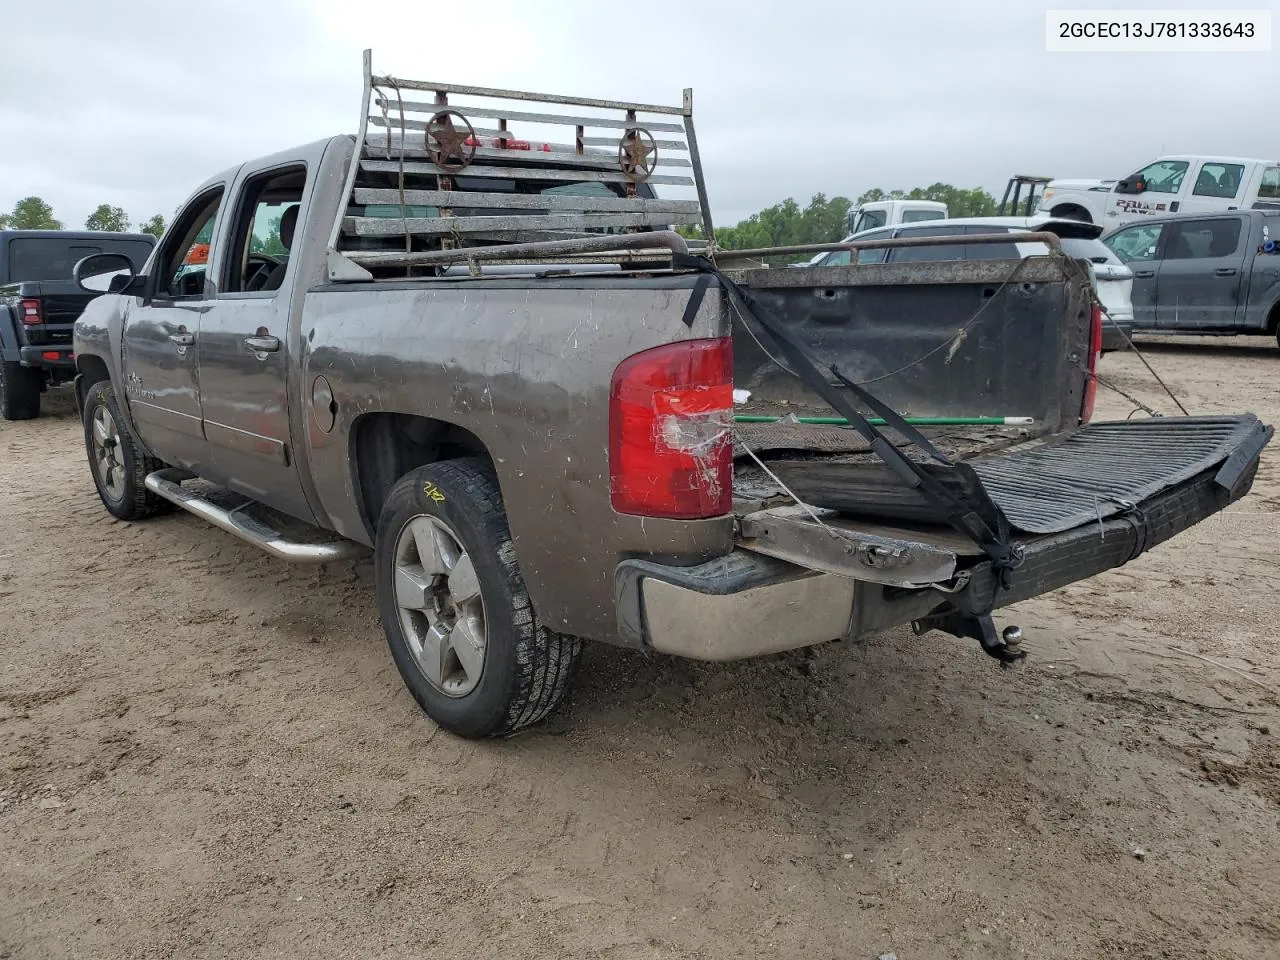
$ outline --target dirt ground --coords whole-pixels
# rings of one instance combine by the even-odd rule
[[[48,417],[0,429],[0,958],[648,957],[961,958],[1259,958],[1280,956],[1280,555],[1280,449],[1269,450],[1253,493],[1233,508],[1120,570],[1003,612],[1026,631],[1029,662],[1006,672],[970,642],[897,630],[867,642],[725,666],[694,664],[591,646],[569,706],[544,726],[507,741],[473,744],[436,732],[399,682],[378,626],[368,562],[320,570],[288,567],[183,513],[132,526],[110,519],[93,494],[71,398],[47,396]],[[1240,339],[1149,345],[1149,357],[1193,412],[1250,410],[1280,422],[1275,343]],[[1132,355],[1108,355],[1102,372],[1161,409],[1171,409]],[[1100,413],[1124,417],[1130,406],[1104,394]]]

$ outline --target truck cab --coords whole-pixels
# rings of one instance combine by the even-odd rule
[[[947,205],[943,202],[923,200],[891,199],[864,203],[851,210],[848,220],[849,233],[855,233],[886,226],[947,218],[949,214]]]
[[[1251,158],[1186,155],[1172,155],[1157,159],[1120,180],[1053,180],[1045,187],[1038,212],[1103,224],[1108,230],[1146,217],[1176,214],[1226,212],[1280,203],[1280,161]]]

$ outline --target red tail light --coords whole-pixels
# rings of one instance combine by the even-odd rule
[[[22,323],[28,325],[37,325],[43,322],[41,310],[40,299],[31,298],[21,300],[22,316]]]
[[[494,148],[527,151],[537,150],[543,152],[552,152],[550,143],[544,143],[536,147],[528,141],[509,138],[495,137],[490,140],[489,145]],[[485,146],[484,142],[473,136],[468,136],[464,142],[468,146],[476,147]]]
[[[609,452],[612,506],[619,513],[656,517],[687,519],[711,517],[728,513],[732,503],[732,338],[689,340],[662,346],[632,356],[616,367],[611,384]]]
[[[43,359],[47,360],[56,361],[62,359],[62,354],[56,351],[43,351],[41,355]]]
[[[1101,307],[1096,303],[1092,306],[1090,329],[1090,344],[1087,365],[1088,374],[1085,385],[1080,419],[1082,424],[1087,423],[1092,419],[1096,399],[1097,389],[1096,375],[1102,347],[1102,336],[1103,314]]]

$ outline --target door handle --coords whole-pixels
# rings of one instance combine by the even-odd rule
[[[176,346],[185,348],[195,344],[195,335],[188,332],[173,333],[168,336],[169,341]]]
[[[1215,276],[1222,277],[1228,277],[1236,275],[1237,271],[1236,268],[1217,268],[1215,271]]]
[[[1155,276],[1155,270],[1143,270],[1141,271],[1134,271],[1134,278],[1150,278]]]
[[[254,352],[261,353],[279,351],[281,343],[279,339],[273,336],[265,336],[259,335],[245,338],[244,342],[247,348]]]

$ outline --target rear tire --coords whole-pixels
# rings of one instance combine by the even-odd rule
[[[83,411],[85,440],[90,469],[100,498],[109,513],[121,520],[138,520],[166,511],[170,506],[169,502],[147,490],[144,482],[147,475],[166,466],[162,461],[145,455],[138,446],[121,415],[109,381],[101,381],[88,388]]]
[[[0,417],[12,421],[33,419],[39,416],[40,406],[40,396],[43,378],[42,370],[22,366],[18,362],[4,361],[0,363]]]
[[[472,458],[445,461],[417,468],[394,485],[380,514],[375,544],[376,583],[381,617],[389,648],[400,674],[420,707],[440,726],[462,737],[477,738],[506,734],[543,720],[562,700],[568,691],[581,653],[582,640],[550,630],[539,623],[520,573],[496,477],[487,461]]]

